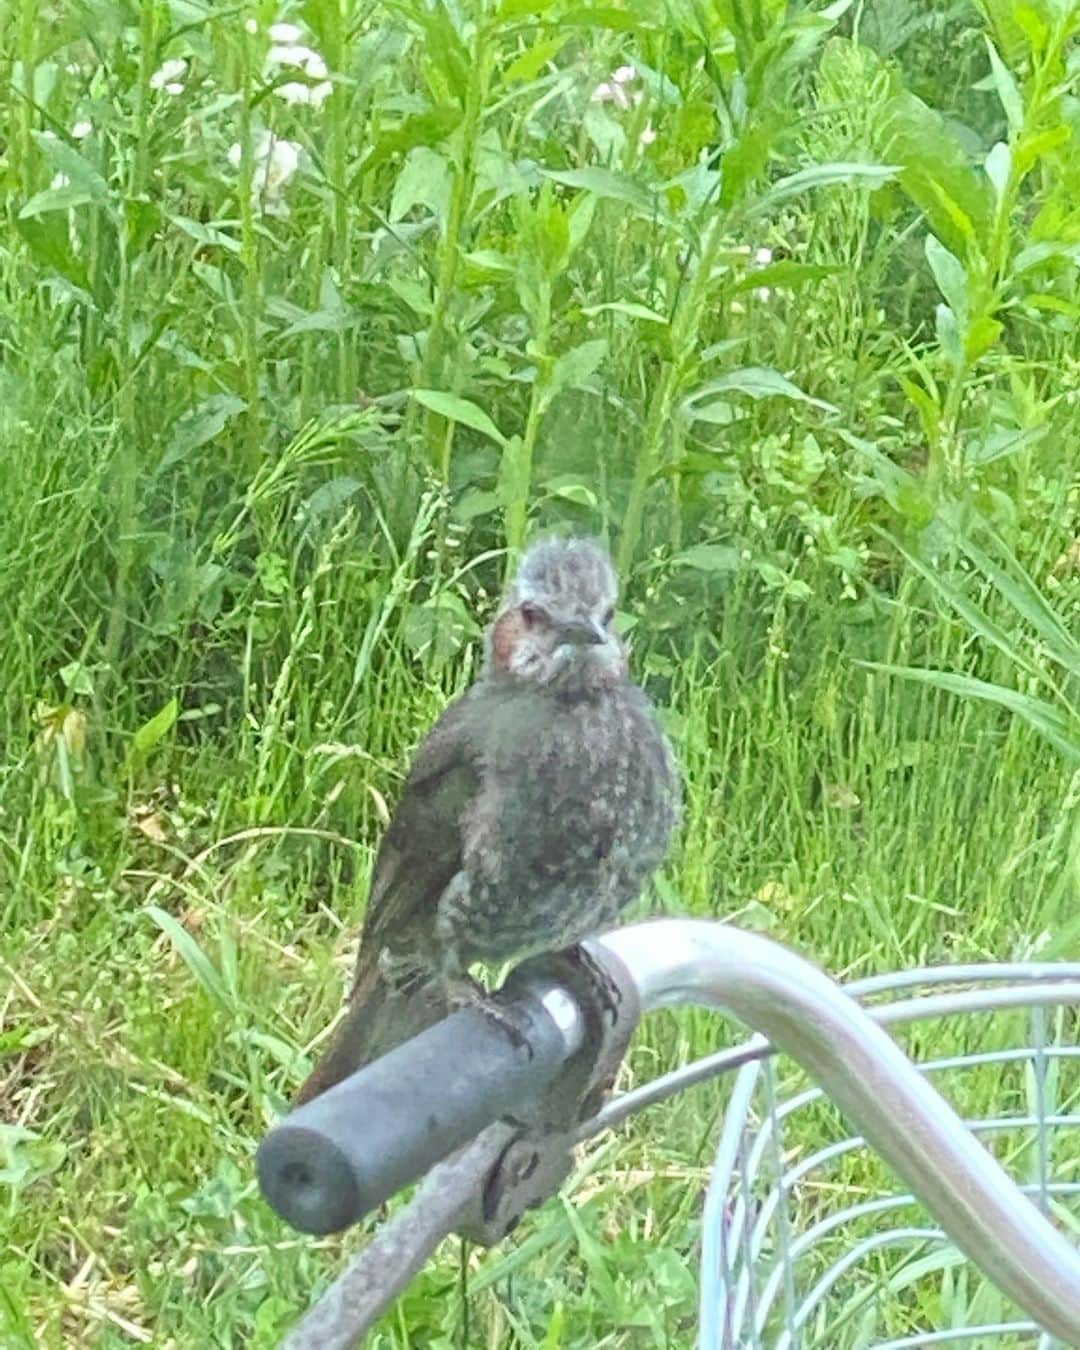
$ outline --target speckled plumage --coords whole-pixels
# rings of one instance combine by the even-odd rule
[[[444,713],[423,741],[376,859],[350,1012],[332,1050],[299,1094],[305,1100],[438,1017],[447,1005],[442,992],[476,960],[495,964],[539,951],[561,949],[613,924],[663,859],[678,812],[679,789],[670,749],[644,693],[629,679],[623,647],[610,628],[617,581],[606,554],[588,541],[545,541],[528,552],[488,638],[488,658],[481,679]]]
[[[533,950],[560,948],[613,923],[663,859],[675,812],[674,776],[667,747],[643,693],[626,679],[583,693],[558,687],[493,687],[490,680],[477,684],[460,706],[460,726],[479,769],[478,790],[462,814],[462,882],[439,902],[436,930],[441,940],[457,948],[461,961],[500,962]]]

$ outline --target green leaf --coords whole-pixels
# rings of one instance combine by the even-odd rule
[[[127,760],[129,772],[136,772],[142,765],[150,753],[174,727],[179,715],[179,702],[175,696],[151,718],[136,730],[132,738]]]
[[[866,461],[870,474],[870,480],[893,509],[913,522],[917,528],[923,528],[933,516],[933,508],[927,499],[920,480],[892,460],[879,449],[875,443],[861,439],[843,429],[838,429],[838,436]]]
[[[1080,760],[1080,726],[1064,716],[1051,703],[1006,687],[956,673],[870,662],[858,662],[862,666],[928,685],[959,696],[990,702],[1019,716],[1069,758]]]
[[[399,222],[416,205],[426,206],[438,219],[444,217],[449,199],[451,178],[449,165],[445,157],[429,147],[421,145],[410,150],[394,185],[387,219],[392,223]]]
[[[173,915],[156,905],[144,906],[144,911],[165,935],[205,993],[222,1008],[231,1008],[232,1002],[226,984],[218,970],[194,938]]]
[[[58,1169],[66,1157],[67,1149],[59,1142],[46,1139],[28,1128],[12,1123],[0,1122],[0,1186],[7,1186],[17,1191],[41,1177],[47,1176]]]
[[[733,404],[727,400],[718,399],[702,405],[685,402],[680,410],[688,422],[702,422],[713,425],[728,426],[739,420],[740,414]]]
[[[283,329],[280,335],[282,340],[301,334],[311,332],[327,332],[340,333],[349,331],[360,323],[360,315],[346,310],[327,310],[321,309],[303,315]]]
[[[956,371],[962,370],[965,364],[965,347],[957,317],[951,307],[945,304],[938,304],[935,311],[935,329],[938,341],[942,351]]]
[[[449,420],[468,426],[493,440],[505,448],[507,441],[487,413],[475,404],[457,395],[431,389],[414,389],[411,394],[421,405]]]
[[[567,212],[568,234],[568,258],[573,256],[589,234],[595,214],[598,198],[591,192],[581,191],[571,203]]]
[[[1007,634],[976,604],[948,579],[940,568],[931,566],[906,549],[895,538],[889,537],[892,544],[914,570],[918,572],[937,594],[956,610],[973,631],[999,649],[1016,665],[1030,675],[1038,673],[1015,640]]]
[[[67,690],[74,695],[79,695],[92,698],[94,694],[94,687],[92,675],[82,661],[76,661],[67,664],[59,670],[60,677]]]
[[[1032,626],[1056,661],[1072,674],[1080,674],[1080,645],[1059,616],[1049,604],[1039,588],[1001,539],[995,539],[995,545],[1009,562],[1013,572],[1007,571],[966,537],[961,537],[959,543],[964,552],[1020,617]]]
[[[592,317],[603,312],[612,312],[622,314],[628,317],[638,319],[663,325],[667,325],[669,321],[667,317],[644,305],[636,302],[614,301],[583,307],[581,311],[584,316]]]
[[[562,32],[550,37],[539,40],[519,54],[507,67],[502,75],[502,82],[506,84],[531,82],[536,79],[543,67],[555,58],[569,39],[569,34]]]
[[[550,496],[594,510],[598,507],[598,499],[595,492],[574,475],[563,475],[547,480],[543,485],[544,491]]]
[[[499,23],[524,17],[534,20],[540,15],[555,4],[557,0],[501,0],[498,9],[496,18]]]
[[[440,663],[453,658],[478,632],[478,627],[461,598],[452,591],[440,591],[420,605],[411,606],[406,613],[401,636],[409,650],[418,655],[427,654]]]
[[[34,195],[24,204],[19,213],[19,220],[28,219],[49,213],[71,209],[101,200],[102,199],[86,188],[72,183],[63,186],[46,189]]]
[[[216,439],[231,419],[247,408],[245,401],[233,395],[215,394],[181,416],[174,425],[164,454],[158,469],[164,470],[184,459],[194,450]]]
[[[831,413],[837,413],[838,409],[834,405],[809,395],[773,368],[751,366],[734,370],[709,381],[686,399],[687,404],[694,404],[700,399],[713,394],[732,392],[744,394],[756,400],[771,397],[782,397],[814,406]]]
[[[994,44],[988,35],[984,35],[990,61],[993,80],[1011,132],[1015,136],[1022,130],[1025,120],[1023,102],[1019,88],[1012,74],[1002,61]]]
[[[469,51],[459,32],[458,25],[463,22],[460,14],[447,5],[401,4],[388,7],[392,10],[398,9],[414,24],[421,29],[423,36],[422,48],[426,64],[430,66],[431,73],[439,77],[434,83],[444,83],[447,92],[464,104],[472,73]]]
[[[747,214],[751,216],[767,213],[780,204],[811,189],[853,183],[871,187],[877,187],[894,178],[898,171],[898,166],[837,162],[813,165],[777,181],[759,197],[747,205]]]
[[[999,204],[1005,200],[1012,173],[1012,155],[1009,147],[1005,142],[997,141],[988,153],[984,162],[984,168],[994,190],[995,196]]]
[[[584,27],[592,32],[600,28],[618,32],[638,32],[645,31],[656,25],[626,10],[610,6],[589,6],[566,12],[559,21],[562,27]]]
[[[368,174],[396,154],[407,153],[417,146],[435,146],[445,140],[459,125],[463,117],[463,110],[458,104],[447,104],[405,117],[399,125],[381,134],[363,163],[363,171]]]
[[[558,393],[567,388],[580,387],[598,369],[606,354],[608,347],[607,339],[591,339],[566,352],[555,361],[545,393],[545,403],[550,402]]]
[[[474,489],[465,492],[453,508],[452,514],[455,520],[464,524],[495,511],[503,504],[497,492]]]
[[[763,287],[778,289],[793,289],[826,277],[843,273],[846,269],[840,265],[813,264],[801,263],[790,260],[782,260],[749,272],[732,286],[733,294]]]
[[[91,285],[86,268],[73,251],[66,217],[54,214],[35,217],[16,217],[15,225],[36,263],[48,271],[54,271],[83,292],[89,292]]]
[[[875,152],[902,167],[898,179],[903,190],[926,213],[934,233],[955,251],[962,252],[968,244],[989,235],[993,214],[992,193],[987,179],[972,168],[969,154],[943,116],[907,91],[890,98],[876,116]]]
[[[179,213],[169,212],[166,217],[171,223],[198,243],[206,247],[219,247],[235,255],[239,255],[241,251],[240,242],[211,223],[205,223]]]
[[[663,216],[667,212],[659,198],[628,175],[597,166],[560,171],[543,169],[544,176],[561,185],[585,190],[600,198],[621,201],[632,206],[641,213],[650,216]]]
[[[33,136],[55,171],[67,179],[66,185],[48,189],[35,195],[23,207],[19,214],[24,218],[91,203],[104,203],[109,197],[108,184],[99,171],[72,146],[57,137],[36,131]]]
[[[739,549],[733,546],[710,543],[703,543],[692,547],[676,555],[672,560],[674,564],[706,572],[733,572],[739,569],[741,560]]]
[[[1080,263],[1080,245],[1056,240],[1035,242],[1027,246],[1017,254],[1013,264],[1012,271],[1014,276],[1042,265],[1052,260],[1060,260],[1074,265]]]
[[[966,458],[971,464],[985,465],[1007,457],[1029,448],[1044,440],[1051,430],[1048,424],[1020,430],[1010,428],[992,427],[970,442],[966,450]]]
[[[512,508],[528,499],[530,489],[531,467],[524,452],[524,443],[520,436],[515,435],[506,442],[500,461],[497,485],[497,493],[504,508]],[[514,545],[520,544],[520,540],[515,540]]]
[[[509,256],[492,249],[482,249],[464,253],[463,257],[470,265],[481,271],[499,275],[513,274],[515,267],[515,263]]]
[[[964,354],[968,363],[974,363],[994,345],[1003,331],[1003,323],[986,313],[979,315],[967,325],[964,343]]]
[[[245,1027],[238,1031],[230,1033],[227,1039],[230,1044],[239,1045],[250,1045],[266,1054],[283,1069],[289,1071],[293,1082],[302,1081],[312,1071],[313,1063],[310,1058],[302,1053],[298,1047],[279,1037],[252,1027]]]
[[[968,282],[966,270],[960,260],[943,245],[933,234],[928,234],[925,241],[925,254],[939,289],[955,315],[962,319],[968,312]]]

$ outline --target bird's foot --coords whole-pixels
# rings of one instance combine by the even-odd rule
[[[485,1018],[506,1035],[516,1049],[523,1047],[529,1050],[530,1058],[532,1057],[531,1043],[522,1019],[514,1014],[504,1005],[488,997],[481,998],[477,1005]]]
[[[466,974],[441,977],[440,982],[448,1008],[453,1012],[476,1006],[483,1006],[487,997],[486,992],[477,980]]]
[[[388,987],[396,993],[407,994],[431,978],[422,961],[413,956],[401,956],[384,947],[378,954],[378,971]]]
[[[623,993],[618,984],[606,967],[590,953],[587,946],[580,944],[565,949],[561,955],[584,971],[589,979],[597,1006],[609,1017],[612,1026],[616,1025],[623,1010]]]

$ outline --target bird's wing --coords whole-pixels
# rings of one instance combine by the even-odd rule
[[[424,1029],[450,1009],[439,985],[422,979],[406,988],[394,989],[384,976],[378,959],[384,950],[407,965],[415,960],[420,974],[429,963],[437,904],[444,890],[461,867],[463,814],[480,788],[480,770],[476,748],[476,712],[470,694],[450,705],[420,745],[395,812],[377,854],[349,1008],[330,1045],[293,1100],[296,1106],[327,1090],[356,1069]]]
[[[471,691],[446,709],[418,749],[395,812],[376,856],[358,963],[358,979],[384,949],[406,959],[423,951],[433,931],[438,900],[462,864],[462,816],[479,791],[481,776],[478,748],[477,706]]]

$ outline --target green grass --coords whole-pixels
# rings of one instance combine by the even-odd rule
[[[1075,76],[1076,7],[897,3],[792,12],[777,0],[737,5],[352,3],[240,8],[103,0],[53,11],[20,0],[0,12],[0,203],[0,602],[0,1258],[0,1345],[272,1346],[362,1238],[301,1239],[258,1198],[252,1154],[309,1065],[342,998],[375,844],[415,745],[439,709],[474,676],[480,635],[519,543],[542,528],[598,533],[620,558],[634,669],[664,709],[687,778],[685,829],[650,907],[763,926],[843,977],[949,959],[1077,954],[1076,661],[1033,598],[992,569],[1010,554],[1068,628],[1076,623],[1080,518]],[[501,1347],[691,1346],[701,1200],[727,1088],[714,1083],[661,1107],[587,1149],[574,1182],[496,1252],[468,1251],[468,1299],[450,1243],[386,1320],[372,1344]],[[657,1015],[638,1034],[626,1078],[636,1082],[738,1034],[702,1012]],[[326,61],[333,91],[271,53],[270,23],[288,20]],[[297,152],[273,172],[262,150],[267,132]],[[948,689],[873,665],[946,672]],[[1010,690],[1012,712],[956,676]],[[630,63],[639,74],[613,97],[611,73]]]

